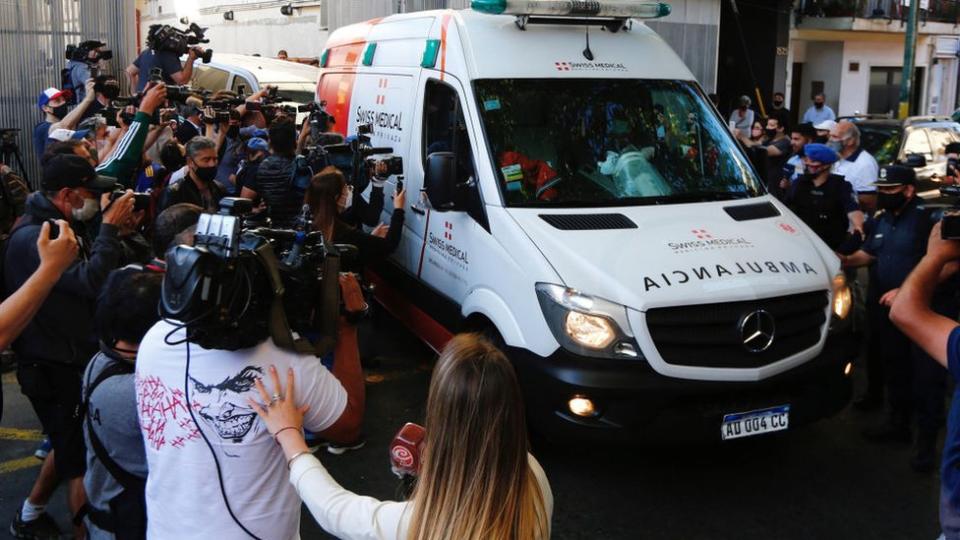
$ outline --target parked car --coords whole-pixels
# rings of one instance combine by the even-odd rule
[[[960,124],[946,116],[914,116],[903,120],[888,118],[866,117],[857,116],[841,118],[855,122],[861,132],[861,147],[873,155],[881,166],[898,162],[906,164],[908,155],[914,154],[924,157],[922,161],[914,157],[912,162],[918,165],[916,169],[920,194],[926,198],[936,198],[939,194],[940,177],[946,174],[946,159],[944,147],[951,142],[960,142]]]

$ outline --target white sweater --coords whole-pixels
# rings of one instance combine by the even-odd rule
[[[304,454],[295,458],[291,464],[290,481],[320,526],[327,532],[345,540],[406,540],[412,514],[412,506],[407,502],[380,501],[371,497],[357,495],[345,489],[336,482],[317,458],[310,454]],[[549,523],[552,518],[553,498],[549,483],[541,466],[533,456],[528,454],[528,463],[540,486]]]

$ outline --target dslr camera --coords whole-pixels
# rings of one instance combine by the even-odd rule
[[[176,245],[166,254],[167,268],[162,288],[161,313],[164,318],[174,319],[186,327],[188,340],[208,349],[235,350],[252,347],[270,336],[277,346],[302,354],[326,355],[335,344],[337,319],[340,313],[339,278],[341,249],[349,249],[328,244],[320,231],[312,231],[309,207],[305,208],[294,230],[247,226],[246,219],[253,209],[252,200],[239,198],[223,198],[218,213],[202,213],[197,226],[194,246]]]
[[[181,30],[169,25],[155,25],[151,27],[147,40],[148,47],[158,51],[169,51],[181,56],[188,53],[191,48],[195,48],[197,45],[209,43],[209,39],[205,38],[206,28],[201,28],[195,23],[191,23],[187,30]],[[203,63],[210,63],[213,53],[213,49],[205,49],[199,56]]]

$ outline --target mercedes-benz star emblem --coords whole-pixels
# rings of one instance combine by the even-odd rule
[[[741,320],[739,327],[742,343],[747,350],[752,353],[760,353],[766,351],[772,345],[775,338],[776,326],[774,317],[768,312],[762,309],[759,309],[744,316]]]

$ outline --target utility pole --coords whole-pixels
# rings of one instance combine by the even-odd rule
[[[910,0],[908,19],[905,38],[903,68],[899,100],[899,105],[898,118],[903,119],[910,115],[910,105],[912,101],[913,86],[912,81],[914,68],[917,33],[919,8],[920,0]]]

